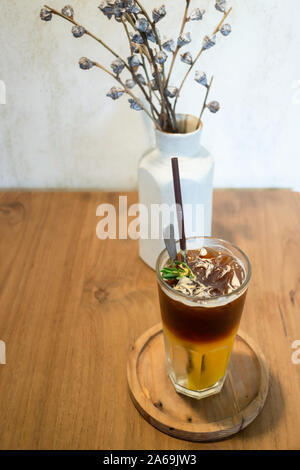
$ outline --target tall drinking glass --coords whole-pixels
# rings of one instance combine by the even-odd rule
[[[187,239],[187,250],[199,250],[204,247],[231,256],[243,269],[243,280],[240,286],[227,294],[205,298],[194,297],[175,290],[162,277],[160,271],[166,264],[169,258],[167,250],[163,250],[157,260],[156,269],[160,304],[164,335],[168,374],[177,392],[199,399],[220,392],[225,381],[227,368],[236,334],[239,326],[251,273],[251,265],[245,253],[237,247],[226,241],[210,237],[195,237]],[[177,253],[181,250],[177,242]]]

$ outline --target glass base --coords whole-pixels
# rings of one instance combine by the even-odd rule
[[[226,372],[233,344],[234,336],[232,335],[221,340],[208,343],[193,343],[181,340],[165,330],[164,333],[167,370],[170,379],[173,384],[176,391],[181,394],[198,399],[210,396],[220,392],[224,383],[226,376]]]
[[[176,391],[176,392],[189,397],[197,399],[201,399],[207,397],[217,394],[221,391],[225,381],[227,374],[227,373],[219,380],[211,386],[205,389],[199,390],[191,390],[185,387],[174,381],[174,380],[171,374],[169,373],[169,377]]]

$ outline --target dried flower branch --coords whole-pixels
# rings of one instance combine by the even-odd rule
[[[177,97],[173,108],[175,112],[177,101],[180,95],[182,89],[185,83],[185,82],[194,66],[203,52],[203,51],[211,47],[215,44],[215,36],[220,29],[225,20],[230,13],[232,9],[233,8],[229,8],[227,12],[225,12],[222,19],[217,26],[213,32],[211,38],[208,43],[205,36],[204,41],[202,47],[196,57],[194,61],[189,68],[184,77],[180,85],[179,90],[178,97]],[[222,7],[225,2],[224,0],[221,0],[222,5]],[[217,1],[218,5],[220,4]],[[208,46],[209,43],[209,47]]]
[[[197,129],[198,128],[200,127],[203,114],[206,107],[206,105],[209,93],[212,85],[213,79],[214,78],[212,75],[209,85],[207,83],[206,75],[205,73],[199,74],[199,72],[197,73],[195,77],[195,80],[203,85],[207,88],[204,101],[199,118],[197,125]]]
[[[149,46],[147,38],[144,32],[144,40],[149,52],[150,56],[154,69],[155,77],[154,77],[157,82],[159,92],[161,96],[161,114],[162,128],[166,130],[170,127],[176,131],[177,127],[176,119],[175,114],[170,103],[166,97],[164,91],[165,88],[164,83],[165,82],[162,68],[162,72],[159,70],[158,65],[152,50]],[[168,125],[167,120],[170,120]]]
[[[108,96],[112,97],[113,100],[117,99],[123,95],[125,93],[127,93],[131,98],[138,106],[141,110],[143,110],[154,123],[156,128],[160,129],[160,126],[158,121],[154,119],[142,103],[123,82],[118,75],[115,75],[111,72],[108,69],[97,62],[93,62],[94,66],[95,66],[101,69],[118,81],[119,83],[123,88],[124,89],[118,89],[115,87],[113,87],[108,95]],[[134,102],[130,102],[132,106],[132,104]],[[136,109],[138,108],[133,108]]]
[[[103,0],[98,8],[109,20],[113,19],[122,24],[128,41],[130,52],[129,57],[125,60],[101,39],[92,33],[74,19],[74,10],[71,5],[67,5],[60,11],[46,5],[41,9],[40,18],[48,23],[54,15],[58,16],[72,23],[72,34],[76,39],[86,35],[94,39],[113,55],[114,59],[110,65],[110,69],[85,57],[79,59],[79,65],[82,70],[88,70],[94,67],[100,68],[116,80],[120,87],[113,86],[107,95],[115,101],[125,94],[129,95],[129,103],[131,108],[138,111],[142,109],[153,122],[156,128],[170,132],[178,132],[178,128],[175,110],[180,93],[191,71],[203,52],[215,46],[217,32],[226,37],[231,33],[231,26],[224,23],[232,8],[227,9],[227,0],[215,0],[215,8],[224,15],[211,36],[205,36],[200,50],[194,59],[188,50],[180,54],[181,61],[188,66],[179,87],[169,85],[175,63],[179,50],[192,41],[191,33],[185,31],[186,23],[202,21],[205,11],[198,8],[189,13],[191,0],[185,0],[185,8],[179,34],[176,40],[167,38],[162,41],[157,25],[166,16],[167,12],[164,5],[154,8],[150,15],[139,0]],[[213,79],[212,77],[208,85],[206,74],[202,72],[196,72],[195,77],[196,82],[206,87],[206,92],[198,123],[199,127],[205,108],[209,109],[212,113],[216,113],[220,107],[217,101],[207,102]],[[131,91],[136,85],[142,94],[143,102]],[[123,80],[121,76],[125,68],[130,73],[131,77]],[[166,77],[165,69],[169,64],[169,69]],[[170,103],[174,98],[174,105]]]
[[[137,19],[128,13],[126,13],[126,18],[134,29],[136,36],[138,32],[137,38],[141,38],[141,43],[144,44],[148,52],[146,56],[153,67],[154,68],[158,85],[157,89],[160,93],[161,97],[160,101],[162,110],[160,115],[164,126],[169,116],[171,125],[173,128],[170,116],[170,112],[174,115],[176,123],[175,113],[172,113],[172,109],[170,103],[164,98],[164,69],[163,65],[166,59],[162,50],[159,35],[155,27],[155,21],[151,22],[150,17],[140,4],[136,2],[137,3],[141,13],[146,17]],[[160,49],[159,53],[155,55],[149,45],[148,40],[150,40],[158,44]],[[162,78],[155,61],[162,64]],[[160,7],[160,15],[164,17],[164,7]],[[153,17],[158,19],[157,12],[153,11]],[[153,89],[150,83],[149,90]],[[145,68],[145,64],[143,60],[144,69]],[[165,113],[165,108],[167,109]]]
[[[138,6],[145,17],[148,21],[151,26],[155,36],[157,44],[158,44],[160,50],[162,50],[161,42],[155,25],[156,21],[155,23],[154,19],[152,23],[151,20],[147,12],[138,0],[135,0],[135,2]]]
[[[184,31],[188,18],[188,12],[190,4],[190,0],[186,0],[186,5],[183,18],[182,24],[180,29],[179,38],[181,37]],[[176,48],[173,54],[173,56],[169,71],[167,79],[166,85],[167,87],[172,73],[172,72],[175,61],[180,47],[177,42]]]
[[[50,11],[51,15],[52,18],[52,14],[59,16],[64,19],[72,23],[74,26],[79,28],[83,28],[83,27],[76,22],[73,18],[66,15],[53,8],[46,5],[45,4],[45,8],[41,11],[45,10]],[[118,54],[114,51],[103,41],[99,38],[97,37],[89,31],[84,28],[85,31],[84,34],[85,34],[91,37],[98,42],[106,49],[117,58],[120,58]]]
[[[139,19],[137,23],[131,15],[127,15],[130,19],[130,23],[134,29],[139,31],[148,54],[147,56],[152,67],[153,67],[157,84],[157,89],[159,92],[161,97],[160,101],[161,105],[161,112],[160,116],[163,128],[169,127],[175,131],[177,128],[176,117],[172,109],[171,105],[166,98],[164,92],[164,84],[165,80],[164,75],[164,62],[166,61],[167,57],[161,47],[159,36],[155,27],[155,23],[151,23],[150,18],[145,10],[142,10],[142,7],[139,3],[139,7],[146,18]],[[152,31],[159,44],[160,50],[155,54],[149,44],[149,31]],[[161,74],[157,64],[162,65],[162,72]]]
[[[156,74],[157,74],[158,88],[161,96],[162,112],[161,111],[162,119],[164,124],[166,123],[166,119],[165,108],[171,109],[170,105],[164,98],[164,85],[165,81],[164,70],[164,65],[162,68],[162,80],[158,69],[154,61],[154,66]],[[162,51],[162,47],[159,35],[156,28],[156,21],[151,22],[151,20],[146,10],[138,0],[135,0],[135,2],[139,8],[151,27],[157,42],[160,51]],[[150,53],[151,58],[153,61],[153,54],[150,50],[148,43],[148,37],[146,43]],[[153,16],[155,17],[155,12]],[[176,123],[176,117],[175,120]]]
[[[148,72],[145,61],[144,54],[151,66],[151,60],[148,52],[146,47],[144,46],[143,39],[139,32],[137,31],[134,33],[129,33],[128,27],[124,18],[121,19],[123,23],[132,53],[135,51],[141,54],[142,64],[147,80],[147,82],[149,89],[150,100],[152,103],[152,96],[153,94],[160,103],[158,96],[153,92]],[[135,30],[135,25],[129,14],[127,14],[126,19],[133,27]],[[158,110],[156,115],[159,115]],[[149,40],[149,35],[148,38]]]
[[[159,113],[154,104],[152,98],[152,92],[149,78],[144,59],[143,55],[141,52],[142,64],[143,68],[145,72],[147,79],[149,91],[149,102],[151,110],[152,117],[155,119],[155,112],[157,118],[159,117]],[[126,23],[126,21],[122,16],[122,21],[129,43],[130,49],[132,54],[134,49],[132,42],[133,43],[135,42],[133,37],[131,37]],[[135,73],[133,69],[132,74],[134,78],[133,83],[133,87],[136,82],[137,76],[135,76]],[[142,42],[136,42],[136,44],[142,44],[143,42],[142,38],[139,32],[134,33],[139,35]],[[130,18],[128,14],[127,19],[128,21]],[[141,80],[138,80],[141,85],[142,85]],[[141,51],[138,48],[139,52]],[[132,83],[129,84],[132,85]],[[129,87],[132,88],[132,86]]]
[[[125,61],[114,51],[101,39],[96,36],[85,28],[80,25],[73,18],[74,14],[74,10],[72,16],[66,15],[62,13],[66,8],[70,8],[70,6],[64,7],[61,12],[49,6],[45,5],[44,9],[41,10],[45,10],[52,14],[59,16],[65,19],[73,24],[72,32],[75,37],[80,37],[85,34],[91,37],[98,42],[113,55],[116,57],[116,60],[123,64],[128,70],[128,71],[134,75],[132,68],[134,65],[127,65]],[[150,103],[150,98],[147,94],[145,90],[137,80],[137,83],[144,95],[147,101]],[[42,11],[41,14],[42,16]]]

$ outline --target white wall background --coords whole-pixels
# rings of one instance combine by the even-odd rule
[[[150,124],[141,112],[129,111],[126,97],[114,102],[105,96],[114,81],[98,69],[83,71],[77,66],[80,56],[87,56],[109,66],[112,58],[101,46],[88,37],[74,39],[70,32],[72,26],[56,16],[50,23],[40,22],[39,15],[43,0],[1,0],[0,31],[0,79],[5,82],[7,90],[6,105],[0,105],[0,187],[132,189],[136,187],[136,170],[139,157],[154,142]],[[299,151],[300,123],[300,29],[299,24],[300,0],[230,0],[233,11],[229,19],[234,32],[227,38],[220,38],[216,47],[204,54],[197,68],[215,76],[211,97],[220,101],[222,108],[217,115],[206,114],[204,119],[203,144],[213,152],[216,160],[215,186],[228,187],[291,187],[300,190],[300,158]],[[104,17],[97,8],[100,0],[69,0],[75,9],[77,20],[101,37],[124,57],[128,56],[128,47],[121,25]],[[194,37],[193,46],[187,49],[195,55],[204,34],[210,33],[222,16],[214,10],[214,0],[192,0],[192,4],[207,9],[205,22],[195,22],[188,27]],[[159,24],[161,32],[168,36],[177,34],[180,25],[184,0],[164,0],[169,15]],[[184,90],[178,111],[199,114],[203,89],[193,81],[192,75]],[[59,0],[49,0],[51,6],[61,9],[67,2]],[[175,71],[178,78],[187,68],[180,61]],[[146,0],[148,8],[161,5],[159,0]],[[179,84],[176,78],[172,84]]]

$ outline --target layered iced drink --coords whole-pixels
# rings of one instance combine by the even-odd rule
[[[164,333],[168,373],[177,391],[196,398],[200,398],[219,392],[224,382],[235,336],[238,329],[242,313],[251,272],[250,264],[246,255],[236,247],[225,241],[208,237],[187,239],[187,257],[184,264],[182,257],[178,254],[178,260],[170,261],[166,249],[160,254],[157,264],[157,272],[159,296]]]

